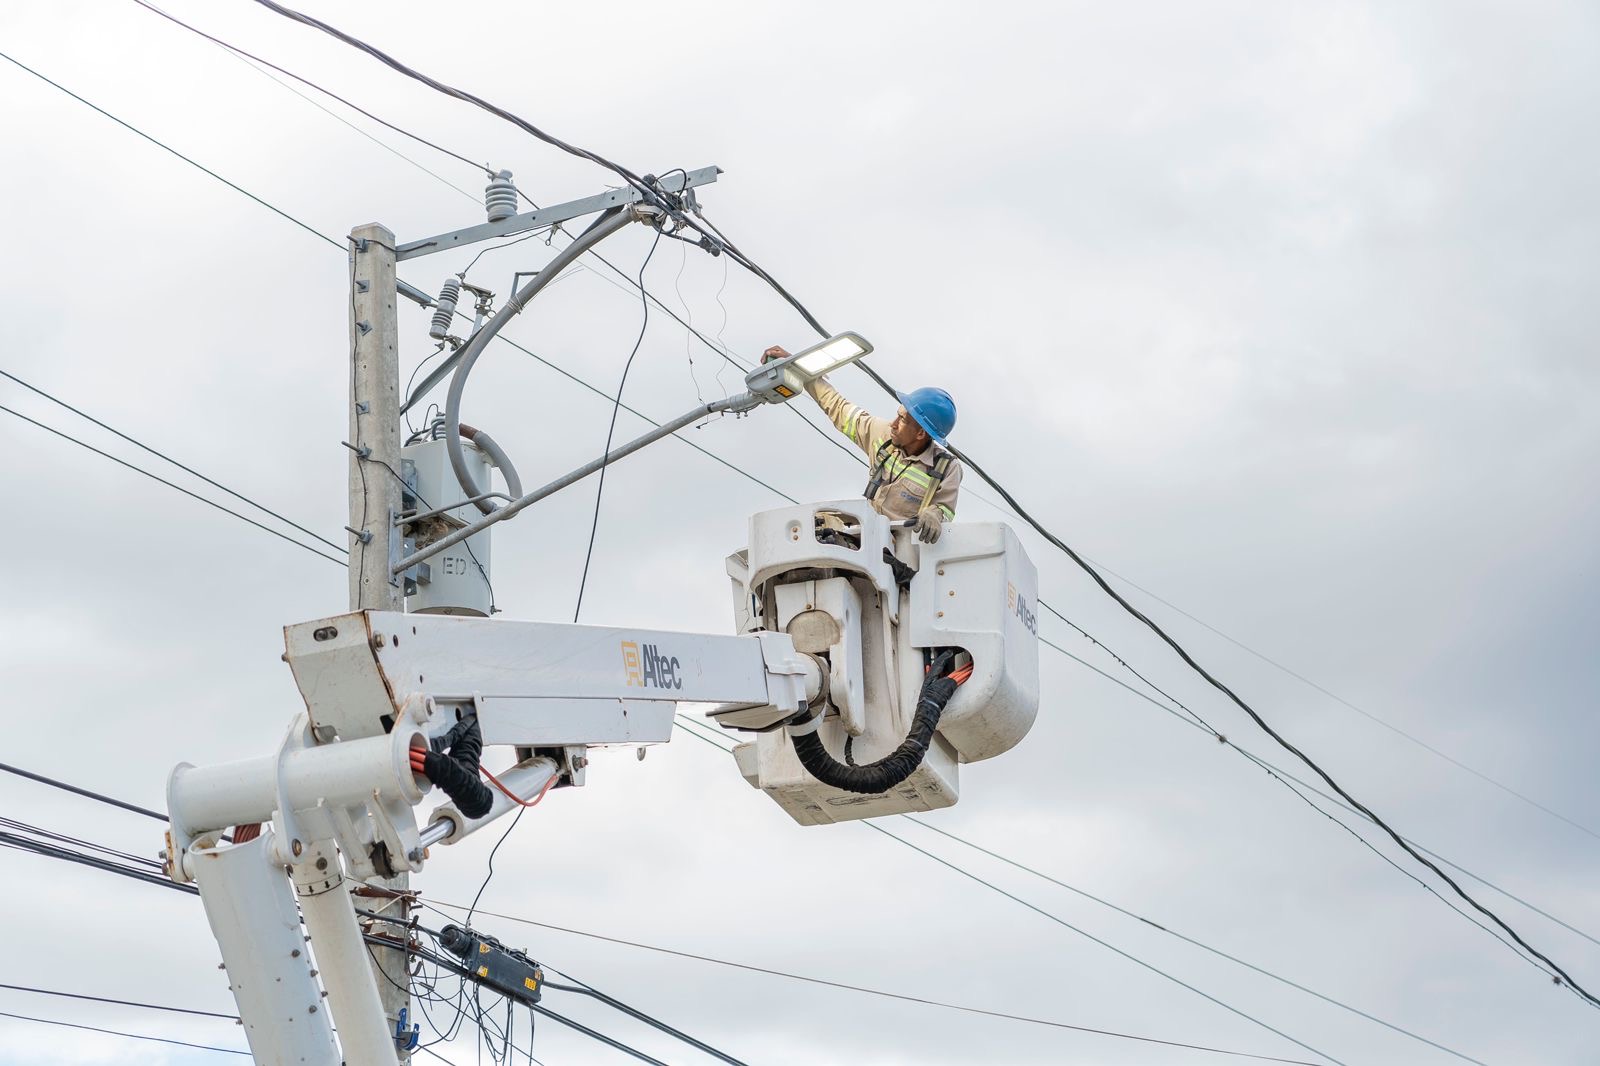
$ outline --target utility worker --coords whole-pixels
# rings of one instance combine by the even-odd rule
[[[938,540],[944,523],[953,518],[963,469],[945,447],[957,415],[953,401],[945,390],[927,387],[896,395],[902,404],[893,421],[884,421],[845,399],[822,377],[807,384],[806,389],[836,427],[868,456],[872,468],[865,494],[876,511],[894,521],[913,521],[919,539],[927,544]],[[785,358],[790,353],[776,345],[764,351],[763,362]]]

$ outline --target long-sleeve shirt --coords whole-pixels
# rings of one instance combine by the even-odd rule
[[[909,455],[890,442],[884,456],[884,476],[881,486],[870,502],[878,512],[895,521],[911,519],[917,516],[940,452],[932,442],[917,455]],[[890,437],[890,422],[872,415],[860,406],[848,401],[822,377],[808,384],[806,388],[838,430],[860,448],[872,463],[877,460],[879,450]],[[952,460],[933,497],[932,504],[938,507],[946,521],[953,519],[962,475],[961,464]]]

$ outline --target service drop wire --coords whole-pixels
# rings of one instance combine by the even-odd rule
[[[641,296],[642,316],[639,333],[625,364],[614,399],[603,455],[610,455],[625,383],[646,334],[650,318],[650,303]],[[575,625],[579,620],[596,538],[606,476],[609,463],[600,467],[590,533],[573,618]],[[638,287],[643,295],[645,272],[658,247],[663,231],[658,220],[655,237],[640,267],[638,275]]]

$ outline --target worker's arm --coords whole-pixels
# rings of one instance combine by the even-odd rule
[[[807,383],[806,389],[837,429],[870,456],[874,455],[879,444],[890,435],[890,423],[872,415],[860,406],[848,401],[822,377]]]
[[[871,457],[890,432],[890,423],[874,416],[859,406],[848,401],[822,377],[806,384],[806,390],[818,404],[836,428]],[[764,351],[762,362],[785,358],[790,354],[780,346],[773,346]]]

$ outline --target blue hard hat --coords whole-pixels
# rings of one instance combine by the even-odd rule
[[[942,389],[934,387],[924,387],[905,393],[896,393],[897,398],[918,425],[940,446],[947,445],[947,436],[953,430],[956,420],[956,408],[950,395]]]

